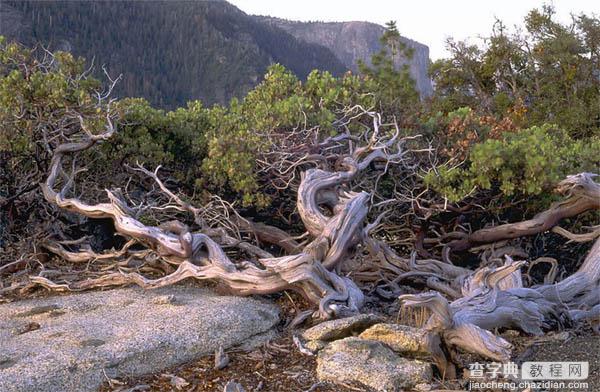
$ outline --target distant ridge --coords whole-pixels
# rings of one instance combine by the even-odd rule
[[[215,103],[226,104],[232,97],[240,97],[258,83],[269,65],[276,62],[281,63],[302,79],[313,69],[327,70],[338,76],[349,70],[356,70],[356,59],[369,59],[371,54],[378,50],[378,38],[383,32],[383,27],[370,23],[359,22],[341,23],[298,23],[269,18],[250,16],[225,1],[70,1],[0,0],[0,34],[30,45],[40,42],[55,50],[68,50],[99,65],[105,65],[111,75],[123,74],[123,79],[118,85],[116,92],[118,96],[144,97],[158,107],[171,108],[185,105],[188,100],[199,99],[208,105]],[[411,40],[415,47],[415,58],[409,62],[419,90],[426,95],[431,87],[422,81],[426,78],[428,48]]]
[[[265,16],[255,16],[256,19],[281,28],[295,37],[306,42],[323,45],[329,49],[350,69],[355,72],[358,70],[358,61],[361,60],[369,63],[371,56],[381,49],[380,38],[385,31],[384,27],[374,23],[357,21],[347,22],[299,22]],[[411,75],[415,80],[417,89],[422,96],[430,96],[433,91],[431,80],[428,75],[429,57],[429,48],[425,45],[402,36],[402,41],[409,47],[413,49],[413,55],[411,59],[402,59],[398,65],[408,64]]]

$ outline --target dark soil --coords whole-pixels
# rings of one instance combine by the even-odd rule
[[[587,330],[580,332],[567,332],[568,336],[564,339],[554,339],[552,338],[566,333],[545,336],[538,339],[524,338],[524,340],[529,340],[529,344],[521,355],[523,361],[570,362],[579,362],[577,361],[589,362],[589,376],[587,380],[588,386],[587,391],[594,392],[600,391],[600,336],[593,334],[592,331]],[[569,389],[555,389],[551,392],[565,392],[570,391]],[[576,391],[585,391],[585,389],[579,389]]]
[[[230,380],[234,380],[242,385],[247,392],[258,391],[264,392],[275,391],[283,391],[296,392],[311,390],[316,392],[353,391],[363,391],[367,389],[354,387],[350,389],[330,384],[320,384],[316,378],[316,357],[303,355],[294,347],[291,337],[285,337],[276,340],[251,352],[229,352],[230,364],[223,370],[214,370],[214,355],[206,356],[181,367],[133,380],[123,380],[127,385],[114,385],[111,389],[108,384],[100,391],[124,391],[137,386],[139,391],[186,391],[193,392],[215,391],[222,392],[226,383]],[[172,375],[183,378],[189,384],[178,390],[172,383]]]
[[[214,355],[206,356],[177,368],[135,379],[120,379],[121,384],[105,385],[101,392],[132,391],[159,391],[222,392],[226,383],[232,379],[241,384],[247,392],[257,391],[266,392],[291,392],[312,391],[329,392],[372,391],[356,384],[344,386],[323,383],[319,383],[316,377],[316,357],[302,355],[293,343],[290,335],[279,338],[251,352],[229,351],[230,363],[224,370],[214,370]],[[515,345],[513,361],[520,364],[525,361],[588,361],[590,365],[589,388],[576,391],[600,391],[600,337],[587,330],[577,332],[572,330],[558,333],[550,333],[541,337],[522,336],[515,334],[504,335]],[[468,387],[468,381],[463,379],[451,381],[436,380],[432,385],[432,390],[461,391]],[[487,363],[479,358],[464,354],[457,358],[461,363],[478,362]],[[178,389],[172,382],[172,376],[181,377],[188,384]],[[550,392],[566,391],[554,389]]]

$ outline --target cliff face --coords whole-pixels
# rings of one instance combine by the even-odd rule
[[[256,16],[257,19],[280,28],[297,38],[307,42],[322,45],[329,49],[350,69],[355,73],[358,69],[358,59],[369,63],[371,56],[381,50],[381,45],[379,41],[385,30],[383,26],[367,22],[302,22],[290,21],[272,17]],[[416,86],[422,97],[429,97],[433,91],[431,81],[427,74],[429,63],[429,48],[421,43],[402,37],[403,42],[409,47],[413,49],[413,56],[409,59],[404,58],[399,60],[398,65],[408,64],[411,75],[416,80]]]

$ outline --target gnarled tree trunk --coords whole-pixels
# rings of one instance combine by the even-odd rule
[[[518,329],[530,334],[540,335],[546,329],[572,319],[583,319],[587,317],[598,317],[600,305],[600,239],[598,239],[578,271],[560,282],[528,288],[523,287],[519,269],[526,263],[508,261],[503,267],[480,270],[467,280],[463,291],[464,297],[450,303],[437,292],[400,296],[406,306],[426,306],[434,313],[425,327],[433,333],[440,334],[447,344],[499,361],[509,361],[511,345],[505,340],[492,334],[490,331],[500,328]]]
[[[306,246],[302,247],[279,229],[259,226],[256,235],[263,240],[270,241],[293,254],[275,257],[255,246],[229,237],[224,230],[205,228],[192,233],[186,225],[176,221],[158,226],[149,226],[136,219],[134,212],[116,192],[106,191],[108,203],[88,204],[80,199],[68,196],[75,177],[67,174],[62,165],[65,156],[83,151],[112,136],[114,129],[108,118],[108,129],[100,135],[94,135],[86,130],[81,119],[81,127],[84,134],[81,141],[62,144],[55,148],[48,177],[42,188],[46,200],[62,209],[91,218],[108,218],[113,221],[116,232],[136,243],[142,244],[168,264],[177,266],[175,271],[161,278],[149,279],[136,272],[119,272],[71,284],[56,284],[43,277],[31,277],[32,282],[54,289],[75,290],[133,283],[146,288],[162,287],[187,278],[215,280],[225,285],[234,293],[242,295],[271,293],[288,289],[295,290],[319,306],[318,317],[327,318],[343,313],[358,311],[364,302],[363,294],[353,281],[337,273],[354,245],[360,241],[365,219],[369,209],[369,195],[364,192],[352,192],[345,189],[346,185],[373,161],[397,159],[404,155],[394,135],[386,144],[378,144],[373,140],[369,145],[341,158],[340,171],[330,171],[314,168],[303,171],[297,197],[297,207],[300,217],[312,239]],[[67,251],[58,244],[50,244],[48,248],[73,261],[97,258],[120,257],[128,253],[128,248],[102,255],[86,250],[78,252]],[[153,178],[163,192],[183,210],[193,214],[196,222],[203,226],[199,214],[199,209],[185,202],[167,189],[157,175],[140,167],[138,170]],[[235,246],[248,253],[258,256],[257,260],[232,261],[222,249],[222,245]],[[237,225],[253,231],[258,226],[237,216]],[[397,153],[387,154],[387,147],[398,147]],[[62,189],[56,189],[58,179],[63,179]]]

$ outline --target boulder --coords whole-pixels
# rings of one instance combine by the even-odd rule
[[[383,319],[379,316],[372,314],[360,314],[354,316],[323,322],[303,332],[302,337],[306,340],[310,341],[315,340],[330,341],[359,334],[367,328],[375,324],[383,322]]]
[[[388,347],[377,341],[367,340],[356,337],[351,337],[329,343],[324,349],[319,352],[317,359],[317,375],[320,380],[338,383],[358,383],[376,390],[389,392],[404,391],[412,388],[416,385],[430,382],[432,377],[432,369],[430,364],[417,360],[411,360],[400,357]]]
[[[305,345],[306,348],[312,352],[315,353],[319,351],[325,347],[328,343],[328,342],[320,340],[314,340],[312,341],[308,341]]]
[[[188,362],[202,355],[211,354],[221,346],[225,349],[242,344],[249,348],[273,336],[273,328],[279,321],[278,309],[275,305],[250,298],[219,296],[208,290],[193,286],[175,286],[152,290],[130,288],[74,294],[22,301],[0,305],[0,392],[21,391],[96,391],[106,379],[124,376],[136,376],[156,372]]]
[[[430,351],[427,346],[427,331],[404,325],[383,323],[374,325],[367,329],[359,335],[360,338],[382,342],[398,353],[408,353],[412,355],[423,356],[428,356]]]

